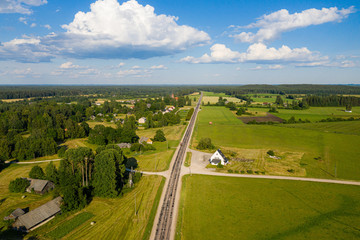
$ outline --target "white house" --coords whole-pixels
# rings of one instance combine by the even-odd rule
[[[221,151],[219,148],[211,157],[209,160],[209,162],[213,165],[218,165],[220,162],[222,165],[226,165],[228,162],[228,160]]]
[[[144,124],[146,122],[146,118],[145,117],[141,117],[138,121],[139,124]]]

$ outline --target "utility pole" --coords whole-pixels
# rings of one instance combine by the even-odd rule
[[[136,210],[136,192],[134,196],[135,202],[135,217],[137,215]]]

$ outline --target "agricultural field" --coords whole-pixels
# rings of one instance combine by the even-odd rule
[[[156,128],[141,130],[136,131],[139,137],[145,136],[143,137],[153,138],[157,130],[162,130],[167,138],[167,142],[154,142],[153,145],[156,149],[156,150],[143,153],[142,154],[132,153],[131,154],[129,150],[125,150],[125,155],[128,157],[134,157],[137,161],[139,166],[138,170],[149,171],[163,171],[167,170],[170,164],[173,155],[182,137],[184,130],[185,132],[186,125],[177,125],[173,126],[168,126],[161,128]]]
[[[251,97],[253,104],[266,102],[271,103],[275,103],[277,96],[280,96],[277,94],[245,94],[250,97]],[[286,99],[284,95],[281,96],[284,102],[286,102]],[[257,97],[254,97],[255,96]]]
[[[328,122],[312,123],[294,124],[290,124],[278,125],[282,127],[293,128],[297,128],[316,131],[327,132],[345,134],[356,135],[360,135],[360,121],[347,121],[343,122]]]
[[[101,198],[95,197],[89,205],[75,214],[66,214],[58,216],[53,220],[27,235],[27,237],[35,236],[40,239],[59,239],[58,236],[64,236],[60,239],[147,239],[150,234],[151,228],[155,217],[156,211],[164,183],[164,178],[160,176],[144,176],[133,190],[118,198]],[[66,226],[68,222],[73,222],[76,226]],[[135,213],[135,197],[136,199],[136,216]],[[93,221],[94,225],[89,224]]]
[[[207,92],[203,92],[203,96],[202,103],[203,101],[205,105],[209,102],[211,103],[209,104],[214,104],[218,102],[219,97],[221,97],[226,98],[229,102],[240,103],[241,101],[240,99],[233,97],[230,96],[225,94],[226,93],[219,93]]]
[[[277,109],[279,113],[271,113],[280,118],[287,120],[294,116],[296,120],[300,119],[304,120],[308,120],[312,122],[319,121],[323,119],[337,117],[344,118],[349,117],[360,118],[360,107],[353,107],[352,113],[348,113],[344,111],[346,109],[343,107],[310,107],[309,109],[301,110],[281,109]],[[268,112],[269,108],[248,108],[248,111],[254,114],[261,114],[265,112]]]
[[[112,122],[105,122],[107,121],[102,122],[98,122],[93,120],[89,120],[88,122],[87,120],[87,124],[88,124],[90,128],[93,128],[97,125],[104,125],[106,127],[110,127],[115,128],[117,127],[116,123]]]
[[[77,138],[75,139],[69,139],[65,141],[66,142],[60,145],[61,146],[67,146],[70,150],[70,148],[87,147],[91,148],[94,152],[98,146],[99,145],[93,144],[88,143],[87,138]]]
[[[192,148],[195,148],[201,138],[207,137],[211,138],[214,145],[218,148],[231,148],[231,151],[235,152],[236,158],[241,158],[253,154],[254,163],[252,171],[258,166],[268,174],[279,174],[279,170],[283,169],[283,175],[293,175],[286,170],[295,169],[294,174],[298,173],[307,177],[336,178],[359,180],[360,164],[359,157],[360,153],[360,149],[356,143],[360,143],[360,135],[354,135],[339,133],[303,129],[299,127],[289,128],[284,125],[248,125],[244,124],[232,114],[229,110],[224,107],[206,107],[205,105],[199,113],[198,119],[194,131],[192,142]],[[270,150],[274,150],[276,154],[287,156],[297,156],[298,159],[291,157],[291,168],[287,166],[287,157],[282,159],[283,165],[280,160],[276,163],[287,167],[272,168],[266,168],[267,164],[266,159],[257,157],[258,153],[253,153],[253,149],[258,149],[259,153]],[[228,164],[228,169],[238,164]],[[297,162],[296,168],[292,163]],[[237,166],[233,170],[240,170]],[[211,120],[212,125],[208,125]]]
[[[360,186],[281,180],[255,179],[198,175],[185,175],[183,180],[176,234],[176,239],[245,239],[341,239],[360,239],[359,227],[360,217]]]

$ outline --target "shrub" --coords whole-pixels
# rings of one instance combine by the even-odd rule
[[[139,172],[135,172],[134,176],[133,174],[133,180],[132,178],[133,182],[134,183],[135,183],[139,182],[142,176],[143,175]]]
[[[260,172],[259,171],[255,171],[255,174],[259,174]]]
[[[46,179],[43,169],[39,166],[34,166],[31,170],[29,174],[30,179],[31,178],[38,179]]]
[[[209,138],[202,138],[199,143],[197,147],[197,149],[201,150],[208,149],[214,149],[215,147],[212,143],[211,139]]]
[[[251,170],[247,170],[248,175],[249,174],[253,174],[253,171]]]
[[[241,174],[245,174],[245,171],[243,170],[241,170]]]
[[[163,131],[161,130],[157,130],[155,135],[154,137],[154,141],[162,142],[166,141],[166,138]]]
[[[28,180],[21,178],[16,178],[16,179],[10,182],[9,187],[9,191],[12,192],[17,192],[15,193],[21,192],[25,192],[26,189],[30,184]]]
[[[296,171],[293,169],[288,169],[287,171],[290,173],[294,173]]]
[[[234,171],[235,173],[239,173],[239,171],[237,170]]]
[[[265,175],[265,171],[260,172],[264,175]]]
[[[221,163],[220,161],[217,165],[217,168],[223,168],[224,167]]]
[[[266,153],[271,156],[275,156],[275,154],[273,150],[270,150]]]
[[[232,169],[228,169],[228,173],[233,173],[233,170]]]
[[[61,146],[58,151],[58,156],[61,158],[65,157],[65,153],[67,149],[67,147],[65,146]]]

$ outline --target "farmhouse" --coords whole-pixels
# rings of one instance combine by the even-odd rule
[[[51,182],[47,180],[35,179],[28,178],[26,179],[30,182],[30,186],[25,190],[30,193],[31,193],[33,189],[35,193],[39,194],[43,194],[49,191],[55,187],[54,183]]]
[[[138,121],[139,124],[144,124],[146,122],[146,118],[145,117],[141,117]]]
[[[129,143],[119,143],[121,144],[116,144],[121,148],[130,148],[131,146],[131,144]]]
[[[62,201],[62,197],[58,197],[50,201],[43,205],[29,212],[18,217],[16,221],[14,222],[13,227],[17,230],[24,231],[28,232],[31,231],[55,217],[55,215],[59,213],[61,211],[60,206]]]
[[[226,165],[228,162],[228,160],[224,155],[220,149],[218,149],[211,157],[209,160],[209,162],[213,165],[218,165],[220,162],[222,165]]]
[[[143,143],[152,144],[153,143],[151,139],[143,136],[143,138],[142,136],[139,140],[139,143]]]

